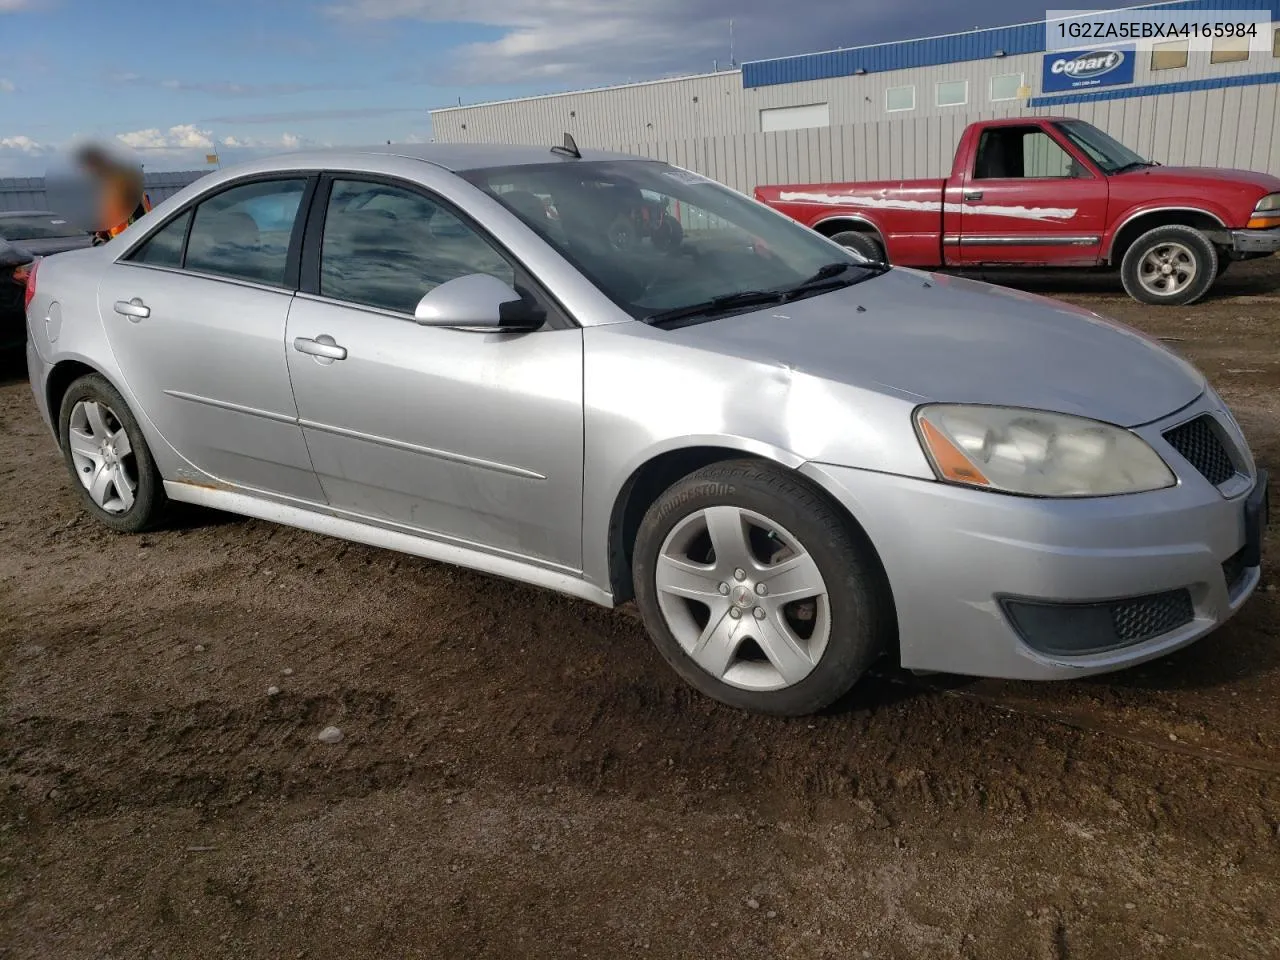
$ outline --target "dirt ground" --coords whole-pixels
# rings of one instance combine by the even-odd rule
[[[907,676],[885,667],[824,716],[791,721],[748,716],[709,702],[681,685],[630,617],[460,570],[263,523],[190,510],[147,537],[113,536],[83,516],[18,370],[0,380],[0,958],[680,957],[685,958],[1256,958],[1280,956],[1280,600],[1269,582],[1227,628],[1171,659],[1107,678],[1048,685]],[[1191,308],[1150,310],[1125,299],[1112,280],[1021,280],[1022,286],[1080,302],[1168,338],[1202,367],[1234,408],[1262,463],[1280,466],[1280,259],[1234,266],[1211,301]],[[316,740],[329,723],[346,734],[336,746]]]

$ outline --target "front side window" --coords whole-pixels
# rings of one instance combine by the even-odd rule
[[[411,315],[422,297],[436,286],[467,274],[488,274],[514,286],[515,276],[511,264],[470,226],[441,205],[416,192],[396,186],[353,180],[335,180],[332,186],[322,238],[319,294],[332,299]]]
[[[1139,167],[1150,166],[1150,163],[1138,154],[1093,125],[1083,121],[1072,120],[1059,123],[1057,127],[1072,143],[1085,153],[1108,175]]]
[[[129,255],[129,261],[154,266],[177,268],[182,267],[183,247],[192,213],[187,211],[170,222],[151,236],[138,248]]]
[[[974,168],[974,179],[1029,179],[1070,178],[1085,175],[1068,152],[1038,126],[993,127],[982,133]]]
[[[227,189],[196,206],[188,242],[185,269],[278,286],[285,285],[289,247],[298,210],[306,185],[305,178],[255,182]]]
[[[745,294],[764,300],[815,279],[826,287],[857,282],[876,272],[856,255],[760,204],[704,177],[653,160],[559,162],[461,172],[463,177],[498,200],[566,258],[620,308],[637,318],[663,323],[665,315]]]

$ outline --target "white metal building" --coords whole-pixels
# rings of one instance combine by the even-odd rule
[[[1047,53],[1043,21],[743,64],[739,70],[431,111],[433,135],[440,142],[556,143],[569,131],[580,145],[620,150],[671,161],[746,191],[761,183],[946,176],[962,127],[976,119],[1021,114],[1077,116],[1094,123],[1148,157],[1169,164],[1233,166],[1280,174],[1280,0],[1182,0],[1153,7],[1193,11],[1268,10],[1272,18],[1266,49],[1246,49],[1234,40],[1215,41],[1213,50],[1192,50],[1186,41],[1119,50],[1098,75],[1077,83],[1052,66],[1071,54]]]

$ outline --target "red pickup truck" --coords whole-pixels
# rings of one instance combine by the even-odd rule
[[[869,258],[913,267],[1118,267],[1126,291],[1136,300],[1153,304],[1189,304],[1202,297],[1231,262],[1280,252],[1280,177],[1246,171],[1163,166],[1146,160],[1093,125],[1076,119],[1022,117],[969,124],[960,140],[949,179],[759,186],[756,198]]]

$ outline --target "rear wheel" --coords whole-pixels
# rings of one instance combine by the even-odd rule
[[[1152,229],[1139,237],[1126,252],[1121,262],[1121,278],[1126,292],[1135,300],[1152,305],[1186,305],[1196,302],[1206,294],[1219,274],[1219,259],[1215,247],[1201,231],[1185,225],[1169,225]]]
[[[884,249],[878,240],[868,234],[857,231],[844,231],[835,234],[830,238],[835,242],[856,252],[868,260],[876,262],[887,262]]]
[[[66,465],[75,481],[74,488],[89,512],[107,526],[120,532],[139,532],[153,525],[160,516],[167,500],[159,474],[138,424],[119,392],[103,376],[92,374],[76,380],[63,397],[59,417],[59,435]]]
[[[647,628],[662,655],[686,681],[713,698],[748,711],[801,716],[827,706],[850,689],[890,640],[889,602],[879,565],[868,544],[851,533],[843,517],[802,480],[775,466],[741,461],[711,465],[674,484],[647,512],[638,534],[633,560],[635,595]]]

